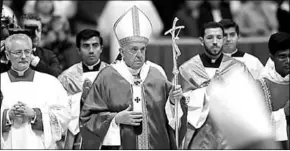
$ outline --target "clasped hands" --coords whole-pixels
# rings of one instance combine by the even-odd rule
[[[129,111],[132,109],[132,105],[129,105],[129,107],[122,111],[116,114],[115,119],[116,124],[121,124],[135,126],[139,126],[143,120],[143,116],[141,112],[139,112]],[[172,89],[171,90],[169,94],[169,99],[172,105],[176,99],[179,100],[182,98],[182,89],[180,85],[177,85],[175,89],[174,88]]]
[[[35,118],[36,114],[34,110],[26,105],[26,104],[20,101],[19,101],[14,105],[13,105],[11,109],[9,111],[9,117],[11,121],[21,118],[23,123],[24,119],[29,119],[31,120]]]

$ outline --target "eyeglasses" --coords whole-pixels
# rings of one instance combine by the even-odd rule
[[[26,56],[31,54],[32,53],[32,49],[27,49],[25,50],[18,50],[11,52],[13,51],[9,51],[9,53],[14,55],[18,57],[21,57],[23,53],[26,55]]]

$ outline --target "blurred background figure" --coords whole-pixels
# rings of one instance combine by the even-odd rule
[[[270,34],[275,32],[278,28],[278,24],[277,19],[275,15],[276,9],[275,2],[271,1],[245,1],[241,6],[240,10],[237,15],[235,19],[237,23],[240,27],[241,36],[245,37],[254,36],[269,36]]]
[[[179,36],[182,37],[187,37],[198,38],[199,34],[198,36],[197,20],[199,16],[199,5],[203,2],[201,1],[185,1],[184,4],[181,5],[180,9],[176,12],[175,16],[179,18],[178,24],[181,25],[185,26],[185,28],[181,30]]]
[[[238,13],[240,8],[242,4],[242,1],[244,0],[225,0],[229,2],[230,8],[233,18],[234,20],[236,17],[237,13]]]
[[[72,65],[80,61],[81,59],[79,55],[75,49],[75,45],[72,38],[70,25],[68,19],[74,16],[76,7],[74,2],[70,1],[37,0],[35,1],[27,1],[27,2],[24,8],[24,12],[29,12],[37,14],[41,18],[42,28],[42,36],[41,34],[42,39],[40,45],[41,46],[54,52],[57,57],[59,61],[60,67],[62,71],[66,69]],[[63,6],[57,6],[61,4]]]
[[[278,0],[277,3],[278,7],[277,10],[276,15],[279,25],[278,31],[281,32],[285,32],[290,33],[290,19],[289,19],[290,17],[289,0]]]
[[[163,29],[162,33],[165,33],[168,29],[172,28],[172,23],[174,19],[176,13],[181,6],[188,0],[169,0],[165,1],[168,3],[164,3],[163,1],[157,0],[151,0],[154,5],[156,9],[159,14],[164,26],[163,25]],[[161,36],[168,37],[170,37],[170,34],[166,35],[161,34]],[[199,1],[203,1],[201,0],[196,0]]]
[[[161,36],[163,28],[163,23],[152,1],[108,1],[101,15],[98,19],[98,27],[97,27],[104,39],[104,46],[109,45],[110,47],[110,62],[114,61],[117,56],[119,53],[119,45],[113,31],[113,26],[119,17],[120,14],[124,14],[127,10],[135,5],[143,11],[148,17],[152,24],[153,28],[151,39],[154,39]]]
[[[79,53],[77,53],[75,45],[75,41],[73,41],[71,31],[68,20],[66,18],[59,16],[54,16],[44,30],[46,30],[43,39],[43,44],[42,42],[43,47],[48,49],[54,52],[57,57],[59,61],[60,67],[63,71],[65,70],[74,64],[80,62],[81,60]]]
[[[4,52],[5,48],[4,43],[5,40],[9,35],[8,27],[12,25],[9,23],[13,23],[13,22],[17,23],[16,17],[14,17],[14,14],[11,8],[10,9],[11,3],[11,1],[3,1],[1,0],[1,6],[0,4],[1,10],[1,31],[0,35],[1,41],[0,60],[0,73],[2,73],[9,70],[8,62],[9,64],[9,62],[6,57]]]
[[[75,16],[77,8],[76,2],[75,1],[67,0],[58,0],[60,1],[52,0],[27,0],[23,8],[23,12],[26,13],[37,13],[44,21],[47,20],[42,18],[51,18],[48,16],[53,15],[58,15],[69,19]]]
[[[60,67],[59,65],[59,61],[56,55],[50,50],[44,48],[40,45],[42,41],[42,29],[41,18],[36,14],[32,13],[28,13],[21,16],[20,20],[20,24],[22,28],[26,28],[33,29],[34,35],[30,35],[33,43],[33,51],[31,55],[32,60],[31,63],[31,68],[37,71],[45,73],[52,75],[56,77],[62,72]]]
[[[220,0],[205,0],[200,4],[199,9],[199,16],[197,22],[198,20],[198,27],[199,35],[202,35],[202,28],[205,23],[212,21],[218,22],[223,19],[233,19],[232,14],[229,3],[228,1]]]
[[[21,15],[23,15],[23,11],[22,9],[27,0],[3,0],[3,4],[9,7],[13,12],[17,21],[19,21]]]
[[[9,17],[14,19],[12,20],[16,21],[14,22],[17,23],[17,19],[12,9],[11,8],[12,1],[5,0],[4,2],[3,0],[3,4],[2,9],[1,8],[2,14],[0,15],[5,16]]]
[[[42,41],[41,46],[44,46],[46,43],[46,39],[49,38],[47,35],[50,29],[51,30],[53,29],[49,27],[53,26],[50,24],[53,24],[53,20],[57,20],[54,18],[57,18],[61,16],[62,15],[62,17],[66,18],[66,16],[62,14],[61,15],[59,14],[55,14],[56,10],[56,4],[54,1],[50,0],[42,1],[44,0],[38,0],[34,1],[27,1],[27,2],[24,8],[24,12],[27,13],[34,13],[38,15],[41,19],[42,27]]]
[[[77,13],[70,19],[69,19],[73,35],[75,35],[84,29],[91,29],[95,30],[97,25],[98,25],[98,19],[100,16],[105,6],[108,1],[97,1],[87,0],[83,0],[81,1],[75,1],[77,6],[76,11],[79,13]]]
[[[54,15],[55,9],[55,3],[53,1],[49,0],[44,1],[40,0],[35,0],[37,1],[27,1],[25,6],[24,8],[24,12],[27,13],[34,13],[38,15],[41,19],[42,20],[43,28],[45,28],[45,25],[49,23],[52,18],[55,14]],[[30,7],[28,6],[33,5]]]

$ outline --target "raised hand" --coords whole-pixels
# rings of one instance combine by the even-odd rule
[[[169,99],[171,102],[171,104],[174,104],[176,99],[179,100],[182,98],[182,90],[181,85],[176,85],[176,87],[171,89],[170,93],[169,94]]]

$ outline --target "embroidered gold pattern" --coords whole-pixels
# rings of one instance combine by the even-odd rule
[[[134,43],[136,42],[143,43],[147,44],[149,41],[149,39],[145,37],[141,36],[129,36],[131,37],[126,37],[122,39],[119,40],[119,43],[121,47],[122,47],[130,43]]]
[[[138,98],[138,100],[137,104],[140,100],[142,103],[142,113],[143,117],[142,126],[142,133],[137,136],[137,149],[143,149],[141,150],[148,149],[149,149],[148,132],[147,118],[147,114],[146,101],[143,94],[144,94],[144,90],[142,86],[142,80],[138,78],[134,78],[134,82],[133,85],[136,86],[141,87],[141,98],[137,97],[134,101]]]
[[[262,88],[265,96],[267,105],[270,112],[271,114],[272,112],[271,97],[271,95],[267,85],[264,79],[259,79],[260,83],[262,84]],[[271,115],[271,121],[273,126],[275,126],[275,123],[273,118],[272,117]]]
[[[132,11],[132,15],[133,29],[133,35],[135,36],[139,36],[140,34],[139,18],[139,15],[137,7],[133,7]]]
[[[145,150],[149,149],[149,143],[148,134],[147,115],[146,101],[143,95],[144,94],[143,90],[144,90],[142,86],[142,95],[143,99],[141,99],[142,103],[142,111],[143,115],[142,128],[142,133],[140,135],[139,134],[137,139],[138,141],[138,149],[143,149],[141,150],[147,149]]]

